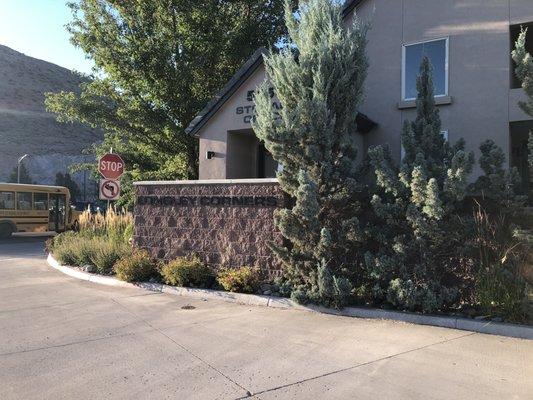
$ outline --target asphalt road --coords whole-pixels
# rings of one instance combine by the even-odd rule
[[[43,240],[35,238],[0,241],[0,399],[239,399],[248,397],[258,399],[533,399],[533,341],[500,337],[441,328],[427,327],[395,322],[346,318],[299,311],[244,306],[209,300],[183,298],[133,289],[111,288],[67,277],[47,266],[43,250]]]

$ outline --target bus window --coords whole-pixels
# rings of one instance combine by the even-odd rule
[[[0,191],[0,210],[14,210],[15,206],[15,204],[14,200],[15,196],[14,192],[12,192]]]
[[[34,202],[35,210],[44,210],[42,211],[48,210],[48,194],[46,193],[34,193]]]
[[[32,193],[26,192],[20,192],[18,193],[17,194],[17,209],[20,210],[32,210]]]

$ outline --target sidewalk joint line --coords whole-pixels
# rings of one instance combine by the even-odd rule
[[[125,306],[120,303],[113,298],[110,300],[125,310],[130,314],[141,321],[154,330],[166,338],[186,352],[207,366],[214,371],[219,374],[232,383],[241,389],[247,393],[243,398],[248,398],[254,395],[252,392],[234,380],[226,374],[211,364],[171,337],[159,329],[143,318],[133,312]]]
[[[477,332],[472,332],[456,337],[433,343],[387,356],[359,364],[334,371],[329,372],[295,382],[264,390],[258,392],[254,395],[259,395],[279,390],[298,385],[322,378],[334,375],[340,373],[352,370],[375,363],[394,358],[403,355],[422,350],[438,345],[461,339],[478,334]],[[243,396],[234,400],[241,400],[251,397],[249,396]]]
[[[28,353],[32,352],[45,350],[66,347],[81,344],[95,342],[110,339],[123,337],[130,336],[137,334],[139,332],[130,332],[126,333],[114,335],[111,335],[103,337],[88,339],[83,340],[79,341],[60,344],[56,345],[46,346],[38,348],[29,349],[4,353],[0,353],[0,357],[5,356]]]

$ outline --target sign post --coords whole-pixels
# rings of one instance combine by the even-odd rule
[[[116,200],[120,197],[120,183],[119,179],[124,172],[124,162],[120,156],[111,152],[101,157],[98,164],[98,170],[104,179],[100,179],[99,191],[101,200],[107,200],[109,209],[109,201]]]

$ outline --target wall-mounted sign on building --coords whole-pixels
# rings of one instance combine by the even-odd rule
[[[252,104],[241,105],[236,107],[236,115],[243,118],[243,122],[246,124],[250,124],[255,116],[255,104],[253,103],[255,94],[255,90],[248,90],[246,96],[246,101]],[[278,116],[278,110],[281,110],[282,107],[280,102],[275,98],[274,88],[269,88],[269,93],[272,100],[272,104],[275,111],[275,115]]]

